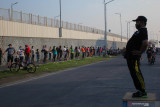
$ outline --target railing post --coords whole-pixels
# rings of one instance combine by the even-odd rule
[[[66,22],[66,29],[69,29],[68,22]]]
[[[82,31],[82,25],[80,25],[80,31]]]
[[[88,26],[86,26],[86,32],[88,32]]]
[[[76,25],[77,30],[80,31],[80,25]]]
[[[21,23],[23,23],[23,12],[21,10]]]
[[[70,23],[69,22],[70,26],[70,30],[72,30],[72,24]]]
[[[32,14],[29,14],[29,15],[30,24],[34,23],[32,21]]]
[[[51,19],[51,27],[53,27],[53,19]]]
[[[54,24],[53,27],[56,27],[56,21],[57,20],[53,19],[54,20]]]
[[[85,32],[85,26],[83,26],[83,32]]]
[[[57,26],[59,29],[59,20],[57,20]]]
[[[40,25],[40,16],[38,14],[38,25]]]
[[[46,26],[46,21],[44,16],[43,18],[44,20],[43,25]]]
[[[45,17],[45,25],[48,26],[47,19],[47,17]]]
[[[75,23],[74,26],[74,30],[77,30],[76,25]]]
[[[31,24],[33,24],[33,15],[31,13]]]
[[[31,23],[30,18],[30,13],[28,14],[29,16],[28,24],[30,24]]]
[[[12,14],[11,16],[12,12],[11,14],[11,9],[8,9],[9,19],[11,22],[12,20]]]

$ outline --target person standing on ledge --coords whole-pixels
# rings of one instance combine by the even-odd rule
[[[137,90],[137,92],[133,93],[132,97],[135,98],[139,97],[142,98],[147,98],[147,94],[145,89],[145,85],[143,76],[141,72],[140,65],[140,60],[141,56],[144,52],[146,49],[148,45],[148,32],[146,26],[147,22],[147,18],[143,16],[137,16],[139,17],[135,20],[132,21],[136,22],[135,26],[137,30],[133,35],[128,42],[126,46],[126,50],[125,59],[126,57],[128,67],[130,71],[131,76],[133,80],[135,87]]]
[[[2,55],[2,49],[0,47],[0,67],[2,63],[1,59]]]

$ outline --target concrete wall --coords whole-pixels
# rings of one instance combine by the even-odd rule
[[[4,36],[17,37],[30,37],[47,38],[59,38],[59,29],[55,27],[49,27],[36,25],[23,23],[15,22],[10,21],[0,20],[0,27],[1,31],[0,32],[0,36]],[[62,39],[78,39],[95,40],[104,40],[104,36],[103,34],[93,33],[78,31],[74,30],[62,29]],[[109,41],[113,41],[120,42],[121,39],[120,36],[114,35],[116,34],[108,33],[107,40]],[[122,42],[126,42],[128,40],[125,38],[123,38]]]
[[[5,48],[3,49],[7,48],[8,44],[11,43],[12,43],[15,48],[18,48],[19,46],[23,46],[27,44],[31,46],[33,45],[34,46],[39,49],[41,49],[43,45],[52,46],[57,46],[61,45],[62,46],[66,46],[70,47],[72,44],[73,48],[75,46],[101,46],[101,47],[105,46],[105,44],[104,35],[102,34],[85,32],[73,30],[65,29],[62,30],[63,34],[61,38],[59,38],[59,32],[58,28],[54,27],[49,27],[36,25],[23,23],[15,22],[10,21],[0,20],[0,34],[1,40],[0,47]],[[127,40],[125,39],[127,38],[123,38],[123,43],[119,43],[121,39],[119,35],[116,35],[112,33],[108,33],[107,39],[108,44],[108,48],[112,47],[115,48],[121,48],[125,46]]]

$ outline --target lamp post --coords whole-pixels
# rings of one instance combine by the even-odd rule
[[[160,44],[159,40],[159,36],[158,38],[159,34],[158,33],[157,37],[158,43],[158,49],[159,47],[159,42]],[[160,31],[159,32],[160,34]]]
[[[13,3],[11,5],[11,10],[13,10],[13,6],[19,3],[17,2]]]
[[[121,13],[114,13],[120,16],[120,21],[121,33],[121,43],[122,41],[122,22],[121,17]]]
[[[127,23],[127,42],[128,40],[128,21]]]
[[[13,20],[13,6],[19,3],[17,2],[13,3],[11,3],[11,20]]]
[[[160,44],[159,40],[159,36],[158,38],[160,32],[159,30],[158,34],[156,33],[158,43],[157,44],[158,49],[159,47],[159,42]]]
[[[156,32],[157,40],[157,47],[159,47],[159,39],[158,41],[159,37],[158,39],[158,34]]]
[[[61,16],[61,0],[59,0],[60,8],[60,22],[59,33],[59,37],[62,37],[62,27],[61,24],[62,26],[61,21],[62,23]]]
[[[131,21],[126,21],[127,23],[127,40],[129,40],[130,34],[130,22],[133,22]]]
[[[106,17],[107,14],[107,9],[106,11],[107,7],[106,9],[107,4],[115,0],[111,0],[107,2],[104,0],[104,15],[105,27],[105,33],[104,37],[105,41],[105,45],[107,46],[107,18],[106,20],[107,16]]]

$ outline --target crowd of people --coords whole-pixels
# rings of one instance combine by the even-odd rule
[[[77,59],[80,58],[91,57],[95,56],[99,56],[104,55],[102,56],[111,55],[116,55],[121,52],[120,51],[119,49],[108,49],[100,47],[87,47],[83,46],[81,47],[77,47],[73,48],[72,46],[68,48],[69,47],[64,46],[64,47],[61,46],[57,47],[55,46],[47,48],[47,46],[45,45],[41,48],[43,49],[37,49],[35,50],[34,46],[29,47],[29,45],[25,45],[25,48],[22,48],[22,46],[19,46],[19,49],[16,51],[14,47],[12,47],[12,44],[8,44],[9,48],[7,48],[3,53],[1,47],[0,49],[0,66],[2,63],[2,56],[7,52],[8,55],[7,56],[8,67],[10,67],[10,63],[11,61],[11,65],[14,61],[14,57],[20,59],[20,62],[23,66],[23,62],[28,63],[28,62],[33,63],[36,61],[38,64],[42,58],[43,56],[43,61],[45,64],[47,60],[52,61],[60,61],[64,60],[65,61],[71,59],[71,60],[75,58]]]

